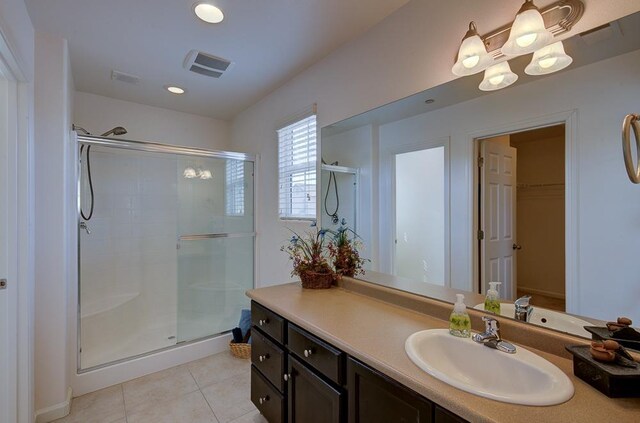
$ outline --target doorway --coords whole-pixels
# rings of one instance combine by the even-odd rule
[[[489,280],[502,282],[500,293],[502,298],[513,300],[524,295],[531,295],[535,304],[542,307],[566,312],[565,207],[566,186],[565,125],[560,124],[480,139],[478,145],[478,240],[480,287],[481,293],[485,293]]]
[[[445,180],[445,146],[436,147],[395,154],[395,234],[394,275],[428,283],[444,286],[446,281],[445,232],[446,225]]]

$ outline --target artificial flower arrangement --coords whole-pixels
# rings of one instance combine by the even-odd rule
[[[366,260],[360,257],[358,250],[362,245],[354,231],[346,227],[343,220],[343,225],[336,231],[321,229],[314,223],[310,225],[316,229],[312,232],[307,232],[303,237],[292,231],[293,235],[286,246],[281,247],[281,251],[285,251],[293,262],[292,276],[300,276],[303,288],[329,288],[340,276],[354,276],[362,272],[362,266]]]

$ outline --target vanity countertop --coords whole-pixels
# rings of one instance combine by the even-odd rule
[[[575,396],[567,402],[556,406],[538,407],[509,404],[483,398],[457,389],[425,373],[410,360],[404,349],[406,338],[414,332],[427,329],[449,327],[446,321],[393,304],[342,288],[335,287],[325,290],[303,290],[298,282],[251,290],[246,293],[249,297],[340,349],[471,422],[582,422],[625,422],[640,421],[640,398],[620,399],[610,399],[573,375],[571,360],[529,347],[525,347],[538,354],[557,366],[568,375],[575,387]],[[428,304],[424,311],[428,314]]]

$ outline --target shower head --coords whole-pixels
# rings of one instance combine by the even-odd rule
[[[117,135],[115,136],[123,135],[127,133],[127,131],[124,127],[118,126],[108,131],[101,135],[102,137],[106,137],[112,135]]]
[[[86,135],[91,135],[87,130],[81,127],[74,124],[72,126],[72,130],[76,131],[76,132],[80,131],[84,133]]]

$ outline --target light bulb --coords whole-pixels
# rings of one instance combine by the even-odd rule
[[[207,180],[212,179],[212,174],[210,170],[202,170],[199,175],[200,179]]]
[[[518,79],[518,75],[512,72],[510,67],[507,61],[503,61],[486,69],[483,81],[479,84],[479,89],[483,91],[492,91],[507,87],[512,84]]]
[[[505,75],[501,74],[500,75],[489,78],[489,82],[493,85],[497,85],[501,84],[504,80],[505,79]]]
[[[190,167],[186,167],[183,173],[183,176],[188,179],[192,179],[197,177],[197,175],[196,170]]]
[[[501,50],[504,55],[511,56],[521,55],[531,53],[541,48],[550,42],[553,38],[553,34],[544,26],[544,19],[532,0],[526,0],[522,7],[518,12],[510,30],[509,38],[503,46]]]
[[[548,46],[542,48],[534,52],[531,62],[525,69],[525,73],[532,75],[542,75],[552,73],[563,69],[567,67],[571,64],[573,59],[565,53],[562,41],[559,41]]]
[[[474,22],[469,23],[469,29],[462,41],[459,50],[456,63],[452,66],[452,72],[458,76],[465,76],[474,74],[480,72],[488,67],[493,61],[493,57],[487,53],[485,45],[478,33]]]

